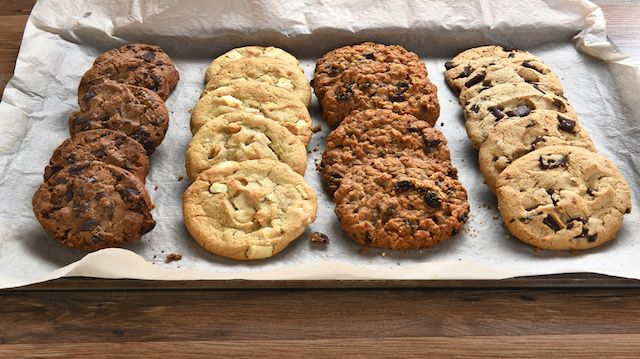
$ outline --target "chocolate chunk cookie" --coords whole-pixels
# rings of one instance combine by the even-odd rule
[[[105,128],[120,131],[142,144],[148,154],[153,153],[155,149],[162,141],[168,128],[169,116],[165,105],[161,98],[154,92],[145,88],[108,81],[91,88],[90,92],[91,96],[80,99],[80,112],[75,112],[70,116],[69,123],[70,131],[73,136],[82,131]]]
[[[358,45],[346,46],[330,51],[317,60],[314,76],[313,85],[315,93],[321,103],[326,92],[338,81],[341,74],[346,70],[353,67],[357,67],[374,63],[392,63],[411,66],[426,76],[427,72],[426,66],[416,54],[396,45],[386,45],[366,42]]]
[[[86,161],[99,161],[122,168],[132,173],[143,182],[145,182],[149,167],[149,160],[142,145],[121,132],[104,129],[96,129],[98,130],[83,131],[64,141],[54,152],[48,165],[45,169],[44,176],[45,181],[59,171],[74,164]]]
[[[425,248],[448,239],[459,231],[467,219],[469,210],[466,191],[459,181],[447,175],[447,169],[438,164],[415,158],[404,158],[384,157],[369,160],[366,164],[353,167],[344,177],[339,188],[335,193],[336,211],[342,227],[356,242],[369,246],[382,248],[403,249]]]
[[[97,161],[89,161],[75,164],[60,170],[39,187],[33,198],[33,207],[36,217],[48,234],[60,241],[66,246],[89,250],[118,246],[140,239],[142,235],[152,230],[156,224],[150,212],[153,205],[141,181],[131,173],[121,168]]]
[[[156,92],[165,102],[179,81],[179,74],[170,58],[160,47],[146,44],[130,44],[106,52],[97,57],[92,66],[82,77],[78,90],[78,98],[82,101],[87,101],[92,95],[90,91],[93,86],[109,80],[147,88]]]
[[[304,72],[300,66],[297,58],[280,48],[274,47],[250,46],[246,46],[233,49],[218,57],[212,61],[205,74],[205,83],[207,83],[216,76],[219,71],[230,63],[240,59],[254,57],[261,57],[272,58],[298,67],[300,71]]]
[[[567,100],[563,97],[548,93],[542,93],[529,83],[508,83],[495,86],[474,97],[464,109],[465,117],[465,125],[467,133],[475,148],[479,149],[491,131],[499,122],[526,116],[537,110],[553,110],[572,120],[577,120],[577,115]]]
[[[377,109],[352,113],[333,131],[328,136],[326,149],[323,155],[321,164],[323,180],[329,191],[333,192],[339,187],[341,180],[352,166],[364,163],[370,158],[385,157],[397,157],[408,156],[438,162],[444,167],[450,167],[450,154],[446,139],[442,133],[424,121],[417,120],[414,116],[397,114],[389,110]],[[452,167],[448,170],[454,171]]]
[[[498,176],[508,165],[518,158],[530,152],[543,147],[555,145],[568,145],[582,147],[595,152],[595,148],[590,137],[577,121],[565,117],[560,113],[550,110],[539,110],[527,116],[506,121],[502,121],[491,131],[481,147],[479,153],[480,170],[484,177],[486,183],[492,192],[495,192],[495,183]]]
[[[432,125],[438,118],[440,109],[437,97],[437,89],[418,66],[411,66],[394,63],[383,63],[373,62],[354,67],[344,71],[339,78],[326,93],[322,101],[323,115],[326,121],[333,127],[337,127],[342,120],[354,110],[362,111],[368,109],[388,109],[400,114],[409,114]]]
[[[498,176],[497,189],[498,204],[505,224],[512,234],[524,242],[539,248],[555,250],[578,250],[592,248],[614,239],[622,224],[624,214],[631,212],[631,203],[629,187],[614,163],[600,155],[580,147],[568,146],[549,146],[534,151],[517,159]]]

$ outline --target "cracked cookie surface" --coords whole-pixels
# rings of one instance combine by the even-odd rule
[[[369,160],[366,164],[355,166],[346,174],[334,196],[336,204],[336,212],[342,227],[352,239],[361,244],[378,248],[407,249],[426,248],[448,239],[459,231],[467,219],[469,211],[466,190],[456,178],[447,175],[447,169],[438,164],[414,158],[406,158],[383,157]]]
[[[249,46],[235,48],[214,59],[207,69],[205,76],[205,83],[209,82],[219,71],[230,63],[240,59],[254,57],[263,57],[276,59],[283,62],[291,65],[300,67],[300,71],[304,72],[300,66],[297,58],[285,51],[279,48],[275,47]]]
[[[88,161],[75,164],[60,170],[39,187],[34,196],[32,202],[35,215],[47,233],[67,246],[87,250],[94,250],[122,245],[140,239],[142,235],[152,230],[156,224],[150,212],[153,206],[142,181],[124,169],[97,161]]]
[[[288,165],[297,173],[304,175],[307,163],[307,155],[305,145],[285,128],[274,121],[261,116],[243,112],[231,112],[218,117],[206,123],[194,136],[190,142],[186,154],[186,162],[187,174],[191,180],[195,180],[201,172],[221,162],[228,161],[234,161],[239,162],[258,159],[269,159],[278,160]]]
[[[497,195],[499,208],[506,226],[513,235],[522,241],[539,248],[554,250],[581,250],[595,247],[614,239],[622,224],[624,214],[631,212],[631,203],[629,187],[614,163],[600,155],[580,147],[568,146],[550,146],[539,149],[517,159],[498,176],[497,185]]]
[[[224,257],[242,260],[248,260],[269,258],[281,251],[304,232],[308,224],[312,223],[316,218],[317,200],[312,188],[305,182],[302,176],[283,163],[268,159],[240,162],[223,162],[201,173],[197,180],[190,185],[183,195],[183,215],[186,226],[195,241],[208,251]]]

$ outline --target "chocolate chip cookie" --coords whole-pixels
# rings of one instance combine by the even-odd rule
[[[631,212],[631,203],[629,187],[615,164],[602,156],[583,148],[571,146],[549,146],[534,151],[517,159],[498,176],[497,189],[498,205],[506,226],[514,236],[526,243],[542,249],[561,250],[580,250],[595,247],[614,239],[622,224],[624,214]]]
[[[437,97],[437,88],[418,67],[394,63],[385,63],[373,62],[360,65],[344,71],[339,78],[326,93],[322,101],[323,115],[326,121],[334,128],[338,126],[343,119],[355,110],[360,111],[368,109],[388,109],[399,114],[409,114],[432,125],[438,118],[440,109]]]
[[[339,186],[342,178],[353,166],[364,163],[367,159],[381,157],[397,157],[408,156],[438,162],[444,167],[450,166],[450,154],[446,139],[442,133],[424,121],[417,120],[414,116],[397,114],[389,110],[379,109],[355,112],[343,120],[341,124],[328,135],[326,149],[323,154],[321,165],[322,171],[322,178],[329,191],[333,193]]]
[[[565,117],[560,113],[550,110],[538,110],[525,117],[499,122],[495,128],[491,131],[481,147],[479,153],[480,170],[484,177],[486,183],[493,193],[495,190],[495,183],[499,174],[516,159],[530,152],[543,147],[555,145],[568,145],[582,147],[595,152],[595,148],[590,137],[577,121]]]
[[[256,159],[269,159],[278,160],[288,165],[299,174],[304,175],[307,163],[307,154],[305,145],[285,128],[274,121],[259,115],[243,112],[231,112],[218,117],[206,123],[194,136],[190,142],[186,154],[186,167],[189,178],[194,181],[201,172],[221,162],[228,161],[234,161],[239,162]]]
[[[285,51],[276,47],[246,46],[233,49],[214,59],[207,69],[205,76],[205,83],[208,83],[219,71],[230,63],[240,59],[254,57],[263,57],[276,59],[288,64],[299,67],[300,71],[304,72],[300,66],[297,58]]]
[[[407,50],[401,46],[393,45],[386,45],[366,42],[361,44],[350,46],[346,46],[330,51],[317,60],[314,76],[313,85],[315,94],[321,102],[325,94],[339,78],[342,73],[349,68],[361,66],[374,63],[393,63],[411,66],[426,76],[427,72],[426,66],[416,54]]]
[[[459,231],[467,219],[469,211],[466,191],[458,180],[447,175],[447,169],[438,164],[415,158],[406,158],[384,157],[369,160],[366,164],[356,166],[347,172],[334,196],[336,203],[336,211],[342,227],[356,242],[369,246],[381,248],[402,249],[426,248],[448,239]]]
[[[306,106],[289,91],[257,81],[245,81],[218,88],[203,95],[197,103],[191,114],[191,129],[194,134],[208,121],[220,115],[231,112],[247,112],[261,115],[277,122],[288,129],[291,133],[295,135],[306,145],[310,142],[312,134],[312,121]]]
[[[464,109],[465,117],[465,125],[467,133],[475,148],[479,149],[493,128],[500,122],[520,117],[524,117],[537,110],[553,110],[559,113],[564,117],[575,121],[578,117],[572,107],[564,97],[548,93],[543,93],[528,83],[508,83],[495,86],[474,97]]]
[[[210,79],[205,88],[204,93],[212,90],[235,83],[253,80],[261,82],[287,90],[296,96],[305,106],[309,106],[311,99],[311,91],[310,86],[304,74],[297,66],[286,63],[274,58],[262,57],[249,57],[236,60],[230,63],[216,73],[214,77]]]
[[[223,162],[201,173],[197,180],[190,185],[183,195],[183,215],[186,226],[195,241],[208,251],[224,257],[242,260],[249,260],[269,258],[281,251],[304,232],[308,224],[312,223],[316,218],[317,200],[312,188],[307,184],[302,176],[283,163],[269,159],[261,159],[242,162]]]
[[[99,161],[122,168],[130,172],[144,182],[149,169],[149,159],[142,145],[122,132],[105,129],[98,129],[81,132],[63,142],[54,152],[44,172],[45,181],[59,171],[74,164],[85,161]]]
[[[92,67],[82,77],[78,90],[78,99],[86,101],[85,96],[91,97],[90,88],[107,80],[144,87],[155,91],[165,102],[179,81],[179,74],[169,56],[158,46],[143,44],[130,44],[106,52],[97,57]]]
[[[122,245],[135,240],[139,240],[141,236],[154,228],[155,223],[150,212],[153,205],[141,181],[131,173],[121,168],[98,161],[90,161],[74,164],[59,171],[52,176],[36,191],[32,202],[35,215],[47,233],[67,246],[87,250],[94,250]]]
[[[147,154],[151,154],[162,141],[168,128],[169,116],[165,105],[161,98],[154,92],[146,88],[108,81],[92,87],[85,97],[80,99],[80,112],[75,112],[70,116],[69,123],[70,131],[73,136],[82,131],[106,128],[123,132],[143,145]]]

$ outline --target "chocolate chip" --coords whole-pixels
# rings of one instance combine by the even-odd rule
[[[537,136],[534,140],[531,145],[531,151],[535,150],[537,147],[539,143],[543,143],[546,141],[544,137],[540,136]]]
[[[470,109],[472,111],[475,113],[478,113],[480,108],[479,107],[479,106],[475,104],[471,106]]]
[[[588,195],[593,195],[593,189],[589,187],[586,192]]]
[[[155,54],[153,52],[149,51],[148,51],[143,55],[143,59],[147,62],[151,61],[154,58]]]
[[[567,157],[563,155],[557,154],[550,154],[548,155],[541,155],[539,158],[539,167],[544,170],[547,169],[552,169],[562,167],[567,167]]]
[[[549,215],[543,219],[543,223],[556,232],[560,230],[561,228],[561,226],[552,215]]]
[[[68,172],[71,176],[78,176],[80,175],[82,171],[82,167],[75,165],[69,167]]]
[[[163,66],[166,64],[162,61],[157,61],[156,64],[158,66]]]
[[[412,188],[413,188],[413,184],[410,181],[404,180],[400,181],[398,181],[395,185],[395,189],[400,192],[408,190]]]
[[[631,208],[627,208],[625,211],[625,214],[630,214],[631,212]]]
[[[515,57],[515,53],[510,53],[508,56],[508,58],[514,58]]]
[[[83,101],[85,102],[89,102],[92,99],[97,95],[93,90],[89,90],[83,97]]]
[[[342,92],[344,93],[337,93],[335,97],[337,101],[346,101],[350,99],[351,97],[351,93],[346,93]]]
[[[449,70],[455,67],[453,62],[451,61],[446,61],[444,65],[446,70]]]
[[[137,189],[133,188],[125,188],[125,189],[120,191],[120,193],[124,199],[128,199],[131,197],[139,195],[140,193]]]
[[[46,211],[42,210],[40,213],[42,217],[46,219],[50,219],[51,217],[50,213]]]
[[[558,98],[554,98],[553,101],[554,106],[560,110],[564,111],[565,109],[565,103],[561,100]]]
[[[98,223],[97,221],[90,219],[82,222],[79,227],[79,231],[91,231],[95,229],[97,227]]]
[[[90,117],[87,116],[82,114],[78,114],[73,121],[72,127],[78,127],[82,130],[84,130],[89,129],[91,124],[90,121]]]
[[[408,132],[411,133],[419,133],[420,131],[419,129],[414,127],[410,127],[409,129],[408,127]]]
[[[80,202],[75,204],[74,203],[73,210],[74,214],[79,215],[85,212],[89,207],[88,203],[84,202]]]
[[[593,233],[595,234],[589,235],[586,237],[587,241],[592,243],[596,241],[597,239],[597,233]]]
[[[506,46],[508,47],[503,47],[503,50],[506,52],[516,52],[520,50],[516,48],[511,46]]]
[[[451,169],[449,169],[447,173],[447,176],[454,179],[458,179],[458,174],[457,169],[453,168]]]
[[[478,91],[478,93],[482,93],[482,92],[487,90],[491,88],[493,86],[486,86],[484,87]]]
[[[559,122],[558,128],[563,131],[571,133],[574,133],[576,124],[576,121],[566,118],[558,114],[557,118]]]
[[[156,86],[156,87],[160,85],[161,79],[158,75],[154,74],[151,74],[151,77],[154,82]]]
[[[97,193],[95,198],[98,200],[99,200],[105,197],[105,192],[101,192],[103,191]]]
[[[391,102],[402,102],[406,100],[403,94],[392,94],[388,96],[388,97]]]
[[[327,73],[332,76],[336,76],[334,75],[338,74],[339,68],[333,65],[331,65],[326,67]]]
[[[102,158],[106,156],[106,151],[105,147],[101,146],[96,149],[92,151],[92,154],[97,157],[100,158]]]
[[[366,92],[371,88],[372,84],[370,82],[366,82],[364,83],[359,85],[359,89],[362,91]]]
[[[573,220],[572,222],[568,223],[566,226],[567,229],[572,229],[574,225],[574,224]]]
[[[512,112],[514,116],[523,117],[529,114],[531,110],[527,105],[522,105],[514,108],[510,111]]]
[[[396,87],[398,90],[403,92],[409,89],[409,84],[407,82],[401,81],[403,82],[398,82],[396,85]]]
[[[373,60],[375,59],[374,53],[367,53],[369,54],[364,54],[364,56],[366,59]]]
[[[504,116],[504,115],[497,107],[493,106],[488,108],[489,112],[498,120],[502,119]]]
[[[532,69],[540,73],[544,73],[543,72],[529,62],[530,61],[525,60],[524,62],[523,60],[522,66],[528,68]]]
[[[73,199],[74,193],[73,188],[70,186],[67,187],[66,197],[67,201],[71,201]]]
[[[426,191],[424,195],[424,200],[427,205],[433,208],[439,208],[441,204],[441,200],[437,193],[432,191]]]
[[[467,88],[471,87],[483,81],[485,77],[485,74],[478,74],[466,82],[464,85]]]
[[[457,79],[464,78],[470,76],[472,72],[473,72],[471,67],[470,66],[466,66],[463,70],[456,78]]]
[[[127,69],[127,71],[131,72],[136,70],[139,67],[137,66],[128,66]]]

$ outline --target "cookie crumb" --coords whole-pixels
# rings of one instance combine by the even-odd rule
[[[154,190],[156,190],[157,191],[159,187],[158,185],[155,185]]]
[[[359,251],[360,254],[363,255],[367,254],[368,252],[369,251],[365,248],[361,248]]]
[[[319,132],[323,129],[322,128],[319,124],[317,124],[312,127],[312,131],[315,133]]]
[[[181,175],[180,174],[177,178],[178,181],[182,181],[184,178],[185,177]]]
[[[325,244],[325,245],[329,243],[329,237],[325,234],[317,231],[312,233],[310,238],[313,243]]]
[[[382,252],[381,255],[382,257],[386,257],[386,252]]]
[[[174,261],[178,261],[182,259],[182,255],[181,254],[171,253],[167,255],[166,256],[165,263],[169,263]]]

